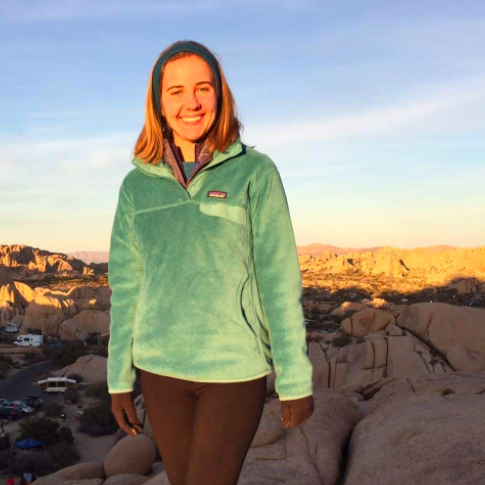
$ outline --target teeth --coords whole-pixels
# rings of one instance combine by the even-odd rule
[[[191,122],[196,121],[197,121],[203,117],[201,116],[197,116],[199,117],[186,118],[182,118],[182,120]]]

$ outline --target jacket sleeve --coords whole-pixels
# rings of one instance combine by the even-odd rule
[[[124,180],[119,191],[119,195],[111,235],[108,268],[108,279],[111,290],[110,329],[107,370],[108,389],[110,393],[118,393],[129,392],[133,390],[136,377],[132,354],[133,335],[136,311],[140,292],[144,276],[144,268],[137,244],[134,229],[134,204],[127,194],[126,182]]]
[[[251,220],[253,236],[253,244],[254,266],[260,302],[265,323],[268,330],[276,377],[275,387],[281,401],[301,398],[312,395],[312,378],[313,368],[307,354],[305,322],[302,305],[302,282],[293,230],[286,196],[280,175],[275,164],[270,164],[255,170],[255,179],[250,190],[251,202]]]

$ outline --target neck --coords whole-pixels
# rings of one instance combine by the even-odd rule
[[[178,139],[178,137],[175,137],[174,142],[175,145],[179,147],[182,152],[184,161],[187,162],[191,162],[195,161],[195,153],[196,143],[193,143],[182,139]]]

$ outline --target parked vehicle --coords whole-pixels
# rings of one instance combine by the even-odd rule
[[[0,398],[0,406],[1,408],[4,404],[8,404],[9,402],[8,400],[4,398]]]
[[[7,402],[2,404],[0,407],[0,409],[7,408],[13,408],[19,410],[20,410],[20,406],[17,404],[13,402],[7,401]]]
[[[36,410],[23,402],[19,401],[14,401],[11,403],[17,405],[21,412],[25,414],[31,414]]]
[[[63,343],[61,341],[57,340],[51,340],[50,342],[49,340],[48,347],[51,348],[59,348],[63,347]]]
[[[18,333],[19,329],[18,325],[12,323],[8,323],[7,325],[1,328],[1,331],[4,333],[9,333],[11,334]]]
[[[16,340],[14,341],[14,345],[21,346],[28,346],[37,347],[41,346],[44,342],[44,336],[42,335],[30,334],[24,334],[26,335],[22,335],[18,336]]]
[[[43,399],[38,396],[34,395],[30,395],[26,397],[19,401],[24,403],[28,406],[35,409],[40,409],[42,408],[44,403]]]
[[[22,416],[22,412],[12,407],[3,407],[1,408],[0,409],[0,417],[1,417],[10,421],[21,418]]]

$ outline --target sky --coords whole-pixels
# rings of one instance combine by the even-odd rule
[[[277,166],[285,188],[297,245],[319,243],[347,247],[391,246],[405,249],[440,244],[462,247],[485,246],[485,1],[409,0],[404,2],[347,0],[199,0],[195,1],[133,0],[0,0],[0,244],[24,244],[54,252],[107,251],[120,183],[130,170],[133,148],[144,122],[144,105],[150,71],[159,53],[172,42],[188,39],[202,42],[217,55],[234,95],[243,129],[241,141],[270,156]]]

